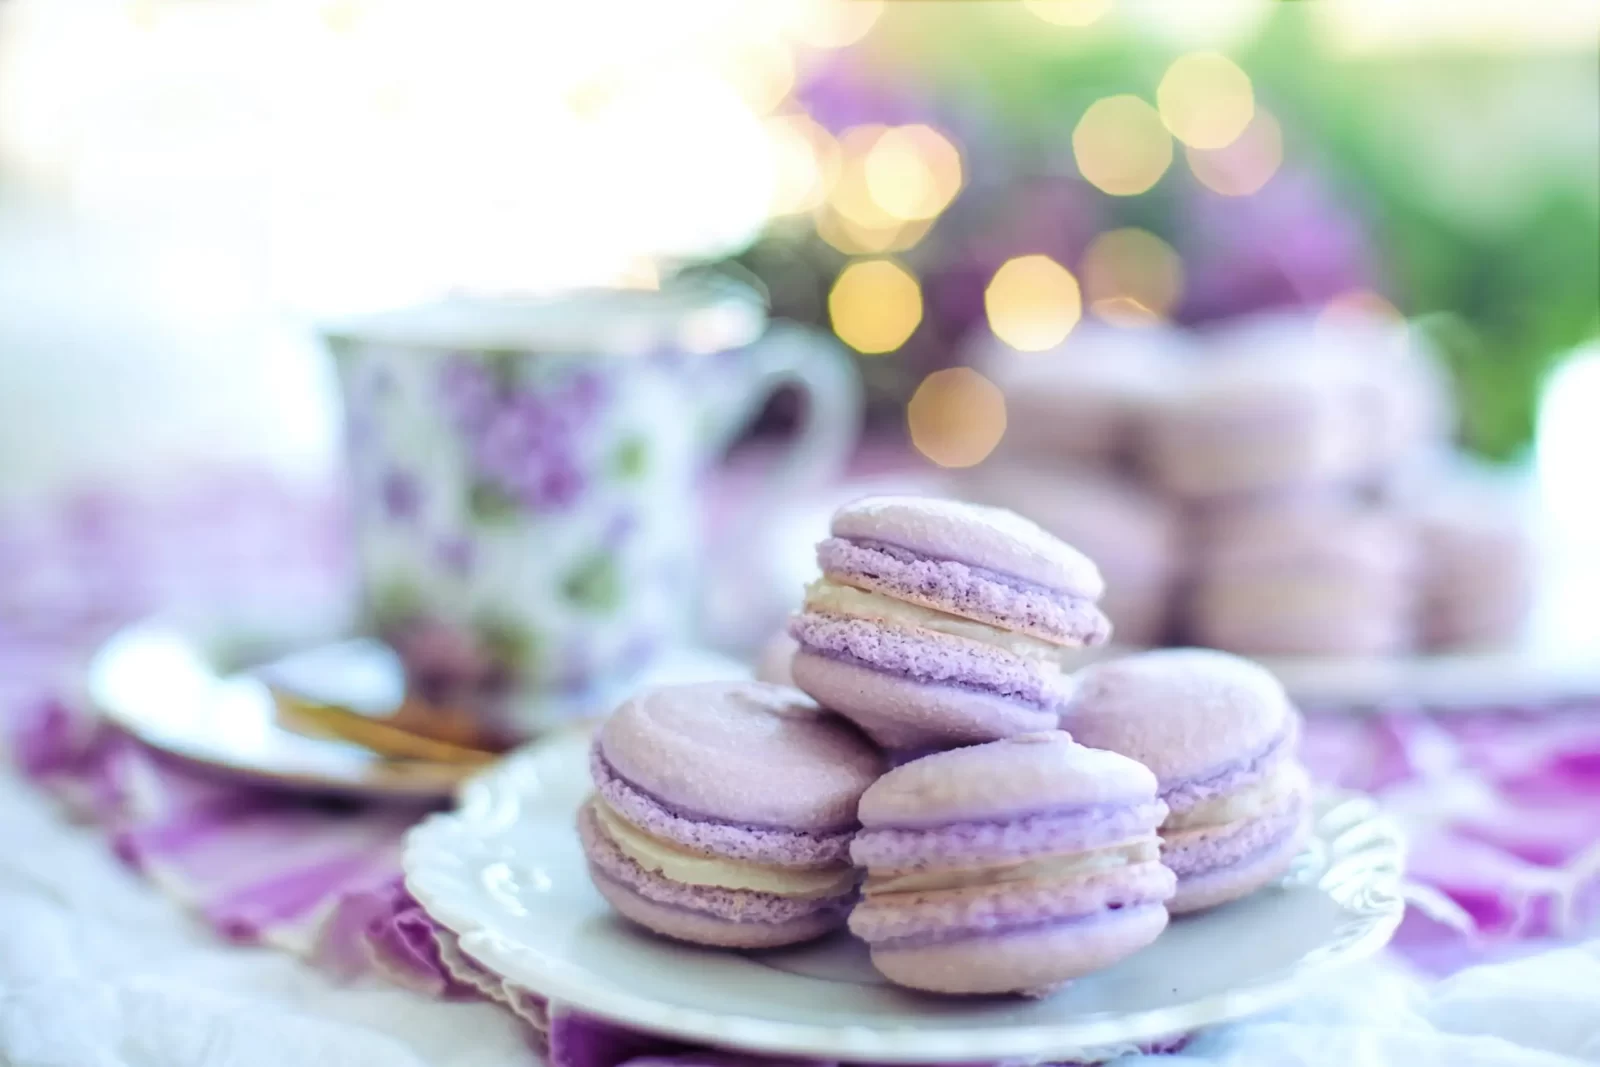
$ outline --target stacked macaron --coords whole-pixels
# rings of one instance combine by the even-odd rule
[[[821,710],[794,689],[754,682],[700,684],[647,690],[622,705],[601,728],[591,754],[595,795],[579,812],[579,832],[595,886],[620,914],[664,936],[707,945],[748,948],[789,944],[814,938],[842,926],[855,899],[858,878],[849,858],[860,796],[883,772],[882,756],[848,723]]]
[[[1309,829],[1309,792],[1307,776],[1297,757],[1299,718],[1276,679],[1257,664],[1225,653],[1200,649],[1169,649],[1093,665],[1078,673],[1078,685],[1062,723],[1080,743],[1127,756],[1153,771],[1169,812],[1161,826],[1163,863],[1178,876],[1176,892],[1168,906],[1173,915],[1200,910],[1243,897],[1281,876],[1304,845]]]
[[[1396,512],[1333,497],[1310,495],[1234,507],[1196,520],[1187,608],[1191,636],[1205,646],[1284,656],[1330,655],[1383,656],[1406,652],[1412,646],[1416,590],[1412,525]]]
[[[892,750],[922,750],[976,743],[1054,727],[1068,690],[1060,665],[1062,650],[1104,643],[1111,628],[1096,604],[1104,585],[1096,566],[1079,552],[1009,511],[932,498],[874,497],[840,508],[816,554],[823,576],[808,588],[803,609],[789,628],[800,647],[791,664],[794,682],[823,705],[857,722],[876,742]]]
[[[1174,583],[1180,569],[1180,512],[1163,497],[1131,482],[1088,470],[1062,472],[1037,465],[1007,464],[974,469],[962,483],[966,497],[979,503],[1010,509],[1039,523],[1042,528],[1079,549],[1095,561],[1106,581],[1101,606],[1113,627],[1116,645],[1142,647],[1161,643],[1167,632]]]
[[[1240,317],[1177,337],[1087,321],[1050,353],[1019,353],[985,338],[972,353],[1006,397],[1006,436],[984,463],[952,480],[959,496],[1013,509],[1085,550],[1100,565],[1107,587],[1101,602],[1121,645],[1198,644],[1253,656],[1379,659],[1512,645],[1534,612],[1526,503],[1464,504],[1451,515],[1436,512],[1432,501],[1476,480],[1451,445],[1453,415],[1447,378],[1425,334],[1410,328],[1379,300],[1354,294],[1317,311],[1276,311]],[[1170,537],[1182,547],[1168,553],[1161,542]]]
[[[1421,574],[1420,621],[1422,637],[1430,648],[1482,649],[1513,644],[1522,634],[1533,605],[1537,576],[1533,540],[1521,516],[1526,512],[1518,498],[1503,487],[1465,481],[1418,505],[1416,519],[1421,548],[1419,566]]]
[[[947,994],[1042,993],[1120,960],[1157,939],[1173,913],[1199,910],[1241,897],[1281,876],[1306,839],[1309,787],[1297,761],[1298,717],[1272,675],[1246,660],[1203,650],[1167,651],[1096,663],[1070,679],[1061,669],[1063,650],[1104,642],[1108,627],[1096,604],[1102,585],[1093,563],[1037,526],[1001,509],[919,498],[872,498],[840,509],[817,553],[823,573],[791,627],[793,643],[774,642],[761,666],[766,678],[792,677],[806,692],[762,681],[650,689],[621,706],[600,730],[591,755],[595,794],[579,813],[579,830],[595,886],[621,915],[661,935],[713,947],[763,948],[805,941],[849,926],[884,976],[901,986]]]
[[[1025,458],[1045,454],[1084,468],[1114,469],[1133,460],[1149,411],[1178,390],[1187,345],[1181,333],[1155,327],[1127,329],[1088,319],[1073,330],[1059,346],[1044,352],[1020,352],[990,336],[981,337],[968,356],[1004,392],[1008,427],[996,453],[1007,458]]]
[[[1153,942],[1168,923],[1165,902],[1174,890],[1174,875],[1159,862],[1158,826],[1166,814],[1152,773],[1131,759],[1077,745],[1063,731],[1030,734],[924,757],[891,771],[865,792],[859,808],[863,828],[850,848],[854,860],[868,870],[862,903],[850,914],[849,929],[869,944],[875,967],[898,985],[944,993],[1045,993],[1066,981],[1106,966]]]

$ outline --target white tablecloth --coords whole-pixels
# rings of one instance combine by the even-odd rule
[[[299,1063],[363,1067],[508,1067],[534,1062],[510,1016],[489,1005],[439,1003],[375,982],[338,987],[304,965],[275,951],[227,946],[116,862],[94,830],[66,825],[53,805],[7,772],[0,772],[0,1067],[280,1067]],[[1276,1014],[1206,1034],[1181,1056],[1150,1058],[1140,1067],[1194,1067],[1215,1064],[1270,1067],[1543,1067],[1600,1062],[1600,947],[1600,941],[1497,966],[1476,968],[1429,988],[1387,964],[1374,964]]]

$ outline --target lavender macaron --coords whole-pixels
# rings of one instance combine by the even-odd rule
[[[1260,665],[1225,653],[1200,649],[1168,649],[1092,665],[1077,673],[1077,689],[1062,724],[1083,744],[1123,754],[1148,767],[1159,781],[1160,796],[1170,810],[1161,827],[1163,861],[1178,877],[1177,890],[1168,908],[1174,914],[1198,911],[1248,895],[1282,875],[1303,846],[1309,831],[1309,784],[1297,757],[1300,719],[1277,680]]]
[[[737,948],[771,947],[809,940],[842,926],[859,882],[849,859],[859,797],[883,770],[882,755],[848,722],[822,711],[795,689],[755,682],[727,682],[648,689],[622,705],[601,728],[590,758],[596,793],[580,811],[578,825],[592,880],[602,895],[623,916],[666,937],[700,944]]]
[[[948,994],[1045,993],[1071,979],[1101,969],[1151,943],[1168,924],[1165,902],[1174,890],[1174,875],[1159,862],[1158,826],[1166,814],[1153,773],[1129,758],[1077,745],[1064,731],[1046,731],[927,756],[894,769],[868,790],[859,804],[862,829],[851,848],[852,857],[868,871],[861,902],[850,916],[849,929],[868,944],[875,968],[898,985]]]
[[[1105,643],[1111,627],[1097,605],[1105,586],[1093,562],[1033,523],[1009,511],[935,498],[873,497],[840,508],[816,554],[823,576],[808,588],[803,611],[791,621],[790,632],[800,646],[790,666],[796,684],[825,706],[856,721],[877,743],[894,750],[916,750],[982,742],[1054,727],[1068,687],[1060,667],[1062,650]]]

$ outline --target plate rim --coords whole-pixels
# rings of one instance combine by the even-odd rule
[[[476,870],[468,859],[452,853],[450,841],[459,834],[486,840],[503,831],[520,801],[519,780],[538,789],[537,765],[582,741],[583,734],[568,733],[529,745],[463,784],[458,810],[430,815],[406,833],[401,856],[406,888],[432,917],[456,936],[465,954],[497,975],[558,1002],[607,1020],[658,1034],[746,1051],[894,1063],[935,1063],[1070,1056],[1097,1049],[1165,1039],[1276,1007],[1299,995],[1307,981],[1368,958],[1389,943],[1405,912],[1401,889],[1406,844],[1398,826],[1364,794],[1335,792],[1319,805],[1319,825],[1346,811],[1346,823],[1336,837],[1367,826],[1371,841],[1358,852],[1381,848],[1387,860],[1363,872],[1368,907],[1357,912],[1341,900],[1346,915],[1369,920],[1360,934],[1314,948],[1283,972],[1182,1004],[1052,1024],[1024,1024],[1009,1029],[925,1030],[789,1022],[666,1004],[609,984],[522,944],[467,907],[456,907],[449,884]]]
[[[219,663],[215,651],[227,636],[219,633],[199,634],[165,619],[151,616],[118,628],[96,646],[87,660],[86,701],[100,719],[144,747],[197,770],[244,783],[248,786],[296,794],[325,795],[431,805],[456,795],[472,775],[452,772],[447,765],[420,761],[401,769],[375,755],[338,768],[293,767],[280,763],[255,762],[214,745],[151,728],[150,723],[103,698],[93,685],[96,669],[130,643],[164,637],[183,642],[200,657],[218,684],[232,677]]]

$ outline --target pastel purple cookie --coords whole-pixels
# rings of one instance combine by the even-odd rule
[[[1414,530],[1404,515],[1335,497],[1311,496],[1255,502],[1206,514],[1195,523],[1194,571],[1187,606],[1188,638],[1199,644],[1245,654],[1296,656],[1382,656],[1402,653],[1413,647],[1416,590]]]
[[[596,793],[580,812],[577,826],[596,888],[624,917],[665,936],[701,944],[741,948],[769,947],[808,940],[840,927],[856,895],[857,878],[847,853],[858,824],[856,806],[864,790],[883,772],[884,758],[851,724],[820,709],[796,689],[757,682],[690,684],[646,690],[621,706],[601,728],[590,757]]]
[[[1058,347],[1046,352],[1020,352],[992,338],[982,337],[971,358],[1005,394],[1007,427],[996,453],[1010,459],[1081,468],[1113,467],[1130,458],[1151,408],[1181,380],[1187,345],[1181,332],[1152,327],[1120,328],[1086,318]]]
[[[1112,624],[1117,645],[1136,647],[1164,644],[1180,554],[1180,514],[1170,501],[1130,481],[1092,472],[995,461],[963,473],[960,483],[964,495],[980,503],[1009,508],[1035,521],[1052,534],[1076,546],[1093,558],[1104,576],[1106,589],[1100,605]]]
[[[1421,545],[1421,639],[1428,648],[1453,651],[1505,647],[1521,637],[1533,608],[1537,581],[1537,560],[1527,518],[1527,501],[1504,485],[1476,484],[1464,479],[1441,487],[1416,510]]]
[[[1151,943],[1165,926],[1175,876],[1160,863],[1156,829],[1166,813],[1151,772],[1130,759],[1077,745],[1065,732],[1049,730],[927,756],[891,770],[863,795],[860,806],[862,828],[850,849],[855,862],[868,870],[862,899],[850,916],[849,929],[868,944],[875,967],[892,981],[907,987],[948,994],[1045,993],[1073,978],[1098,970]]]
[[[1369,437],[1361,402],[1361,382],[1350,363],[1306,353],[1302,358],[1282,358],[1278,353],[1233,345],[1224,336],[1205,371],[1152,411],[1141,445],[1145,467],[1159,485],[1175,496],[1195,500],[1271,491],[1300,485],[1344,483],[1370,472]]]
[[[832,535],[817,548],[823,577],[808,589],[804,608],[789,627],[800,648],[790,664],[794,682],[824,705],[856,721],[875,741],[897,751],[981,742],[1054,726],[1067,689],[1060,665],[1063,649],[1104,643],[1111,628],[1096,604],[1104,586],[1093,562],[1032,523],[1008,511],[932,498],[878,497],[848,505],[833,516]]]
[[[1177,890],[1168,908],[1174,914],[1198,910],[1246,895],[1279,877],[1298,853],[1307,835],[1310,786],[1297,758],[1300,719],[1277,680],[1261,666],[1227,653],[1201,649],[1159,650],[1093,665],[1079,672],[1074,695],[1062,722],[1081,743],[1136,759],[1153,772],[1169,812],[1161,826],[1163,861],[1178,877]]]

